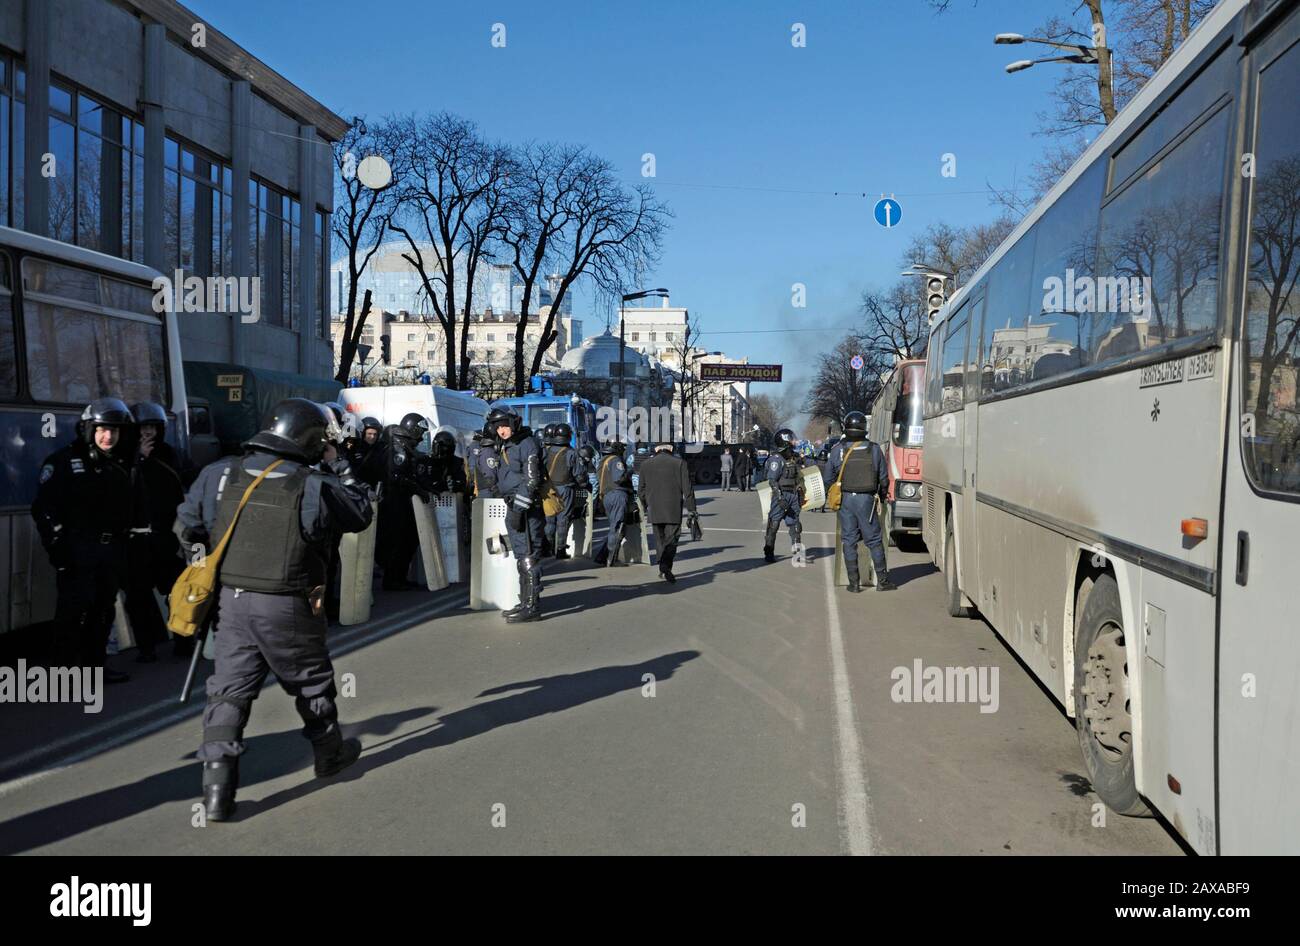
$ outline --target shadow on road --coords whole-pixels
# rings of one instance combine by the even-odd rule
[[[182,765],[133,782],[85,795],[0,823],[0,855],[15,854],[68,838],[169,803],[201,801],[201,771],[197,762],[189,761]],[[295,729],[250,738],[241,761],[240,781],[242,787],[258,784],[303,769],[310,773],[311,759],[310,743]],[[348,735],[389,735],[405,722],[437,712],[437,707],[423,707],[377,716],[365,721],[343,726]],[[244,809],[241,803],[236,816]]]

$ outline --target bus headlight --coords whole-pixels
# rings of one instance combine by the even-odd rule
[[[918,485],[914,483],[902,483],[899,487],[899,493],[902,498],[909,499],[913,499],[918,495],[919,491]]]

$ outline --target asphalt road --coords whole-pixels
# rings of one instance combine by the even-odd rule
[[[654,568],[595,569],[585,562],[547,563],[542,623],[508,627],[496,612],[468,612],[464,593],[386,595],[374,626],[334,632],[337,671],[356,691],[339,703],[345,730],[366,746],[358,764],[330,781],[317,780],[291,699],[270,685],[254,706],[235,822],[195,827],[201,772],[191,757],[200,733],[199,702],[177,709],[171,689],[184,674],[180,664],[156,665],[110,694],[104,713],[90,717],[68,707],[24,707],[0,736],[0,851],[75,854],[595,853],[1180,854],[1181,848],[1161,822],[1103,813],[1087,782],[1071,723],[982,620],[949,619],[942,607],[942,582],[923,552],[890,551],[900,591],[851,595],[830,586],[832,515],[805,515],[809,564],[793,568],[783,530],[776,564],[763,565],[756,495],[702,490],[704,541],[680,548],[675,587],[660,581]],[[894,670],[930,666],[997,670],[996,712],[982,712],[978,702],[898,702]]]

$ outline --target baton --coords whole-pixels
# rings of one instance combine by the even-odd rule
[[[211,628],[211,620],[207,620],[194,638],[194,649],[179,700],[182,705],[188,703],[191,693],[198,663],[204,649],[205,643]]]

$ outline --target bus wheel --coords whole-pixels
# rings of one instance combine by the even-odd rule
[[[962,604],[962,595],[958,584],[954,538],[951,522],[947,524],[944,559],[944,574],[947,593],[947,612],[954,617],[969,617],[970,609]]]
[[[1076,619],[1075,644],[1074,697],[1078,739],[1093,788],[1104,803],[1116,813],[1133,816],[1149,815],[1149,809],[1139,796],[1135,784],[1130,683],[1121,605],[1115,579],[1107,574],[1099,577],[1088,593],[1082,611]]]

